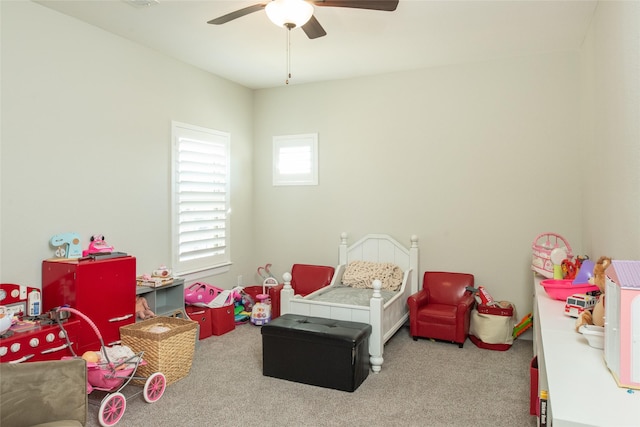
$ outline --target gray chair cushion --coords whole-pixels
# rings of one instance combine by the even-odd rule
[[[4,427],[29,427],[40,425],[60,427],[65,426],[83,426],[87,419],[87,375],[86,364],[83,359],[72,359],[40,362],[30,362],[15,364],[4,363],[0,364],[0,402],[2,402],[2,411],[0,411],[0,425]]]

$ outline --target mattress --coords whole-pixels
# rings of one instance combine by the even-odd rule
[[[339,284],[334,286],[326,291],[316,295],[307,298],[313,301],[331,303],[336,303],[369,307],[373,292],[373,289],[359,289]],[[397,295],[398,291],[381,290],[382,297],[385,303],[389,301],[393,296]]]

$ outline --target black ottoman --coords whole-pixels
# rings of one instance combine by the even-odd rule
[[[318,386],[353,392],[369,375],[369,337],[372,329],[369,324],[289,314],[285,314],[265,325],[261,329],[263,348],[263,375]]]

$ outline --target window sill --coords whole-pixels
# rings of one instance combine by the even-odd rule
[[[201,279],[206,277],[218,275],[226,273],[230,271],[231,262],[228,263],[220,264],[213,267],[202,270],[198,270],[194,271],[178,273],[177,275],[185,280],[185,283],[187,283]]]

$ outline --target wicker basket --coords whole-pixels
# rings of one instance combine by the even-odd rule
[[[122,345],[128,346],[135,352],[144,352],[143,358],[147,364],[139,367],[135,375],[147,378],[156,371],[164,374],[169,385],[188,375],[191,368],[195,347],[197,328],[197,322],[175,317],[157,317],[119,328]],[[154,332],[150,330],[156,326],[170,328],[164,332]]]
[[[533,253],[531,266],[532,270],[548,278],[553,278],[554,274],[554,268],[550,257],[552,249],[564,247],[566,251],[568,259],[572,259],[573,255],[571,247],[567,241],[561,235],[553,233],[544,233],[537,236],[534,240],[532,246]]]

